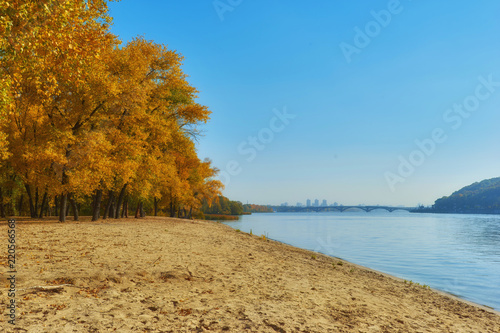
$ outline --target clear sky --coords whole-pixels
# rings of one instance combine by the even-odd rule
[[[203,127],[205,134],[197,145],[200,158],[209,157],[221,171],[221,179],[227,184],[224,194],[233,200],[260,204],[303,203],[309,198],[350,205],[364,204],[403,205],[431,204],[438,198],[476,181],[500,176],[500,14],[500,2],[495,0],[469,1],[367,1],[318,0],[314,1],[214,0],[151,1],[124,0],[110,4],[110,13],[114,18],[113,32],[125,42],[139,35],[174,49],[185,57],[183,68],[191,83],[200,90],[199,103],[207,105],[213,113],[211,121]]]

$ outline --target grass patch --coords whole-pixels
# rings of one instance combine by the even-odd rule
[[[404,280],[404,283],[409,285],[410,286],[416,285],[414,286],[419,287],[423,287],[421,288],[426,289],[430,290],[431,289],[429,285],[423,284],[425,285],[421,285],[421,284],[417,282],[413,282],[411,279],[410,281]]]

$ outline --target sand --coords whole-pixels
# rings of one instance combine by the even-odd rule
[[[109,220],[95,223],[90,221],[58,223],[52,220],[40,222],[19,221],[17,227],[17,307],[16,327],[9,324],[4,314],[0,320],[0,327],[6,332],[230,332],[500,332],[500,317],[498,313],[416,285],[343,261],[238,231],[217,222],[193,221],[159,218]],[[9,300],[6,267],[7,257],[5,245],[0,256],[2,285],[0,292],[1,308],[5,309]],[[0,225],[1,243],[7,244],[7,224]]]

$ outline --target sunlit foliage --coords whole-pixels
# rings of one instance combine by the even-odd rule
[[[182,55],[159,44],[138,37],[125,45],[108,30],[111,22],[105,0],[66,0],[16,1],[0,0],[0,206],[2,215],[21,214],[27,210],[32,218],[56,211],[64,222],[70,205],[77,220],[79,210],[83,209],[95,218],[128,216],[129,203],[135,203],[138,216],[144,216],[144,209],[166,210],[169,215],[190,217],[201,205],[202,200],[211,200],[219,194],[223,184],[213,179],[217,172],[209,162],[198,159],[193,139],[200,135],[196,126],[209,120],[210,110],[196,102],[197,92],[187,81],[181,69]]]

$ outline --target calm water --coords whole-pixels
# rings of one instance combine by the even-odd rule
[[[491,215],[412,214],[403,212],[374,211],[369,213],[361,212],[288,213],[254,214],[240,217],[240,221],[225,223],[235,228],[258,235],[264,234],[273,239],[302,248],[317,251],[377,270],[454,294],[468,300],[500,310],[500,215]]]

